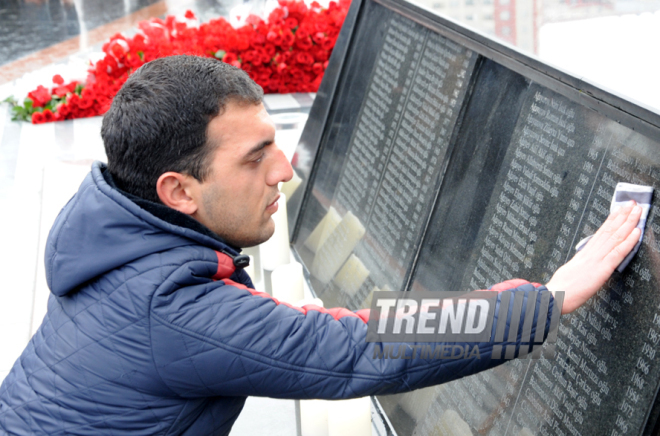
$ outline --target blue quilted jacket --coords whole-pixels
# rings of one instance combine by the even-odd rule
[[[252,283],[244,270],[235,270],[230,257],[239,253],[217,239],[206,229],[179,213],[163,214],[164,207],[130,198],[114,187],[102,164],[97,163],[55,222],[48,239],[45,262],[48,284],[51,290],[47,315],[0,388],[0,434],[91,435],[227,435],[249,395],[289,398],[345,398],[407,391],[473,374],[503,362],[489,358],[492,344],[480,344],[481,359],[445,360],[420,359],[374,359],[374,344],[366,342],[365,316],[342,309],[326,310],[318,308],[294,309],[252,289]],[[528,283],[517,288],[521,293],[536,289]]]

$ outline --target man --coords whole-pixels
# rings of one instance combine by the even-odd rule
[[[266,241],[275,230],[271,216],[277,209],[278,183],[291,179],[292,168],[274,142],[275,130],[261,103],[262,90],[241,71],[217,60],[180,56],[156,60],[142,67],[125,83],[104,120],[102,129],[109,165],[96,163],[77,194],[61,212],[49,236],[45,258],[48,283],[52,293],[44,322],[0,388],[0,430],[12,434],[70,434],[199,435],[228,433],[248,395],[288,398],[343,398],[402,392],[455,379],[501,364],[501,360],[490,359],[491,343],[480,344],[481,358],[453,360],[412,359],[404,360],[373,359],[373,343],[366,343],[366,315],[342,309],[291,308],[253,290],[250,277],[233,263],[240,248]],[[570,312],[593,295],[635,244],[640,210],[630,207],[611,217],[582,252],[555,274],[547,288],[567,293],[563,311]],[[536,286],[519,281],[497,285],[496,289],[527,293]]]

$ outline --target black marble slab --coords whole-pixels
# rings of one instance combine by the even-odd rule
[[[457,148],[419,257],[411,289],[462,291],[484,288],[513,276],[543,283],[548,281],[554,271],[574,254],[575,243],[593,232],[606,218],[616,182],[622,181],[660,187],[660,144],[536,84],[530,83],[506,94],[516,100],[517,122],[509,138],[495,144],[477,140],[474,148]],[[656,196],[643,245],[636,260],[624,274],[616,273],[600,292],[574,314],[562,317],[557,343],[538,360],[519,360],[492,371],[498,377],[470,377],[441,387],[423,419],[413,423],[417,434],[435,435],[436,417],[449,410],[456,410],[474,432],[486,434],[583,434],[639,434],[644,430],[657,390],[660,371],[655,363],[660,302],[658,283],[657,209],[660,205]],[[486,61],[475,88],[497,88],[492,71],[502,68]],[[489,136],[490,125],[500,128],[497,124],[472,123],[479,115],[466,120],[459,138],[480,127],[480,135]],[[383,399],[385,410],[406,409],[397,399]],[[472,100],[470,110],[483,111],[483,100]],[[465,176],[479,171],[482,177]],[[511,77],[511,84],[523,79]]]
[[[326,69],[323,80],[318,90],[300,139],[292,164],[296,173],[302,180],[300,186],[287,201],[287,209],[290,235],[292,239],[297,234],[301,222],[298,218],[301,210],[309,199],[305,195],[312,181],[312,174],[318,172],[313,169],[321,163],[316,158],[322,141],[327,142],[323,137],[327,134],[325,127],[331,113],[334,115],[337,103],[336,92],[339,85],[340,78],[349,54],[349,49],[354,39],[357,19],[363,0],[353,0],[352,5],[347,14]],[[360,55],[355,52],[351,52],[354,57]]]
[[[329,117],[322,147],[325,158],[315,174],[313,201],[305,207],[308,214],[314,209],[322,212],[331,206],[343,217],[349,210],[365,228],[365,234],[353,253],[370,272],[369,277],[351,296],[337,291],[335,283],[313,273],[313,279],[320,279],[315,288],[335,304],[351,307],[359,307],[374,287],[402,290],[425,224],[445,167],[445,157],[473,71],[476,55],[427,29],[395,15],[378,5],[372,5],[368,12],[375,15],[368,26],[362,27],[355,38],[369,45],[349,60],[346,67],[350,72],[335,101],[348,103]],[[303,220],[299,230],[300,254],[307,263],[314,264],[313,255],[304,244],[316,223]]]
[[[304,181],[292,217],[297,219],[291,236],[294,248],[310,274],[310,284],[327,306],[367,307],[371,290],[467,292],[517,277],[543,283],[573,255],[576,242],[595,231],[606,217],[617,181],[660,187],[660,117],[490,40],[401,1],[389,0],[353,2],[350,27],[342,30],[346,42],[332,55],[336,70],[325,85],[328,93],[316,101],[311,113],[324,114],[307,126],[297,153],[305,158],[295,168]],[[558,339],[531,358],[513,360],[495,369],[454,382],[401,395],[378,397],[397,434],[607,435],[658,434],[660,367],[656,362],[660,339],[660,242],[659,200],[656,194],[640,252],[623,274],[616,273],[594,298],[570,316],[561,318]]]

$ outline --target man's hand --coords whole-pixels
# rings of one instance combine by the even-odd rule
[[[546,286],[552,293],[563,292],[565,296],[562,310],[562,314],[570,313],[586,302],[590,298],[604,285],[616,268],[633,248],[639,239],[641,231],[636,227],[642,212],[641,207],[631,204],[611,214],[583,249],[576,254],[570,261],[557,270]]]

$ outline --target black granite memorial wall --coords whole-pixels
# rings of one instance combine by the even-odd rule
[[[594,231],[605,220],[617,181],[660,187],[660,117],[430,13],[400,1],[355,0],[330,64],[332,75],[323,84],[298,148],[295,169],[304,182],[289,202],[293,247],[308,271],[310,284],[327,306],[368,307],[373,290],[467,292],[517,277],[543,283],[574,254],[574,244]],[[378,398],[398,434],[607,435],[656,434],[658,408],[654,407],[660,380],[660,368],[655,359],[660,343],[660,256],[658,200],[654,200],[641,250],[623,275],[616,273],[598,294],[572,315],[562,317],[557,340],[533,358],[518,359],[487,372],[446,384],[407,394]]]

